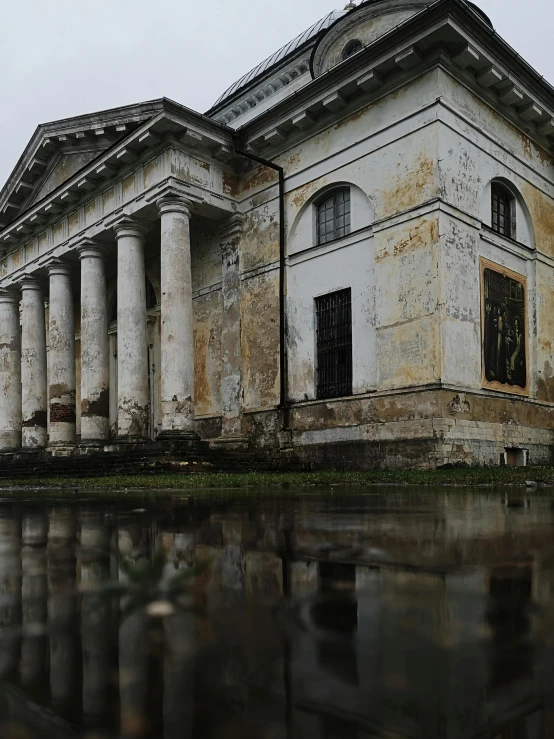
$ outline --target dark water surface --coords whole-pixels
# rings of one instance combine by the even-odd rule
[[[161,739],[369,739],[554,739],[554,510],[551,498],[517,492],[447,492],[365,489],[336,494],[298,491],[282,496],[229,494],[179,497],[57,499],[49,495],[0,500],[0,739],[153,737]]]

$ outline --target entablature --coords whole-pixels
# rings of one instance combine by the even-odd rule
[[[183,186],[200,193],[199,198],[214,212],[220,209],[226,212],[234,212],[234,198],[225,186],[225,173],[235,157],[232,132],[200,116],[198,120],[164,109],[137,127],[102,153],[52,192],[30,207],[0,232],[0,251],[17,251],[35,237],[39,242],[45,233],[62,233],[64,223],[89,225],[90,218],[99,218],[113,207],[123,207],[135,199],[145,198],[150,190],[169,178],[182,182]],[[72,234],[66,231],[66,239]]]
[[[247,148],[270,158],[316,131],[330,125],[400,86],[438,63],[448,63],[468,84],[479,92],[493,107],[512,121],[542,147],[554,154],[554,90],[529,67],[518,60],[508,65],[509,47],[502,41],[496,41],[498,55],[490,42],[491,28],[465,7],[463,0],[440,0],[431,7],[404,22],[357,53],[323,74],[293,96],[237,131]]]

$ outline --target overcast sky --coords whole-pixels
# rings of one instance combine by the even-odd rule
[[[81,0],[0,0],[0,92],[2,104],[0,119],[0,186],[5,182],[37,125],[44,122],[165,96],[204,113],[225,89],[243,74],[331,10],[344,7],[345,0],[151,0],[96,0],[92,3]],[[530,63],[554,84],[554,63],[553,42],[554,6],[551,0],[481,0],[477,3],[491,18],[497,31]]]

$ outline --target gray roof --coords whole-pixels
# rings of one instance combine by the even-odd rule
[[[261,75],[267,72],[308,42],[313,39],[348,11],[342,10],[336,10],[331,12],[312,26],[262,62],[232,85],[223,93],[213,106],[213,108],[220,106],[223,102],[232,97],[239,91]]]

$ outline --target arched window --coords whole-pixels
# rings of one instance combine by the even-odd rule
[[[334,191],[324,197],[316,206],[317,244],[323,244],[345,236],[350,233],[351,213],[350,188],[341,188]]]
[[[342,61],[352,56],[357,53],[363,49],[363,45],[361,41],[357,39],[351,41],[347,44],[343,50],[342,55]]]
[[[516,235],[516,216],[515,199],[511,192],[500,183],[493,182],[491,186],[491,203],[492,213],[491,224],[493,230],[502,235],[515,239]]]

